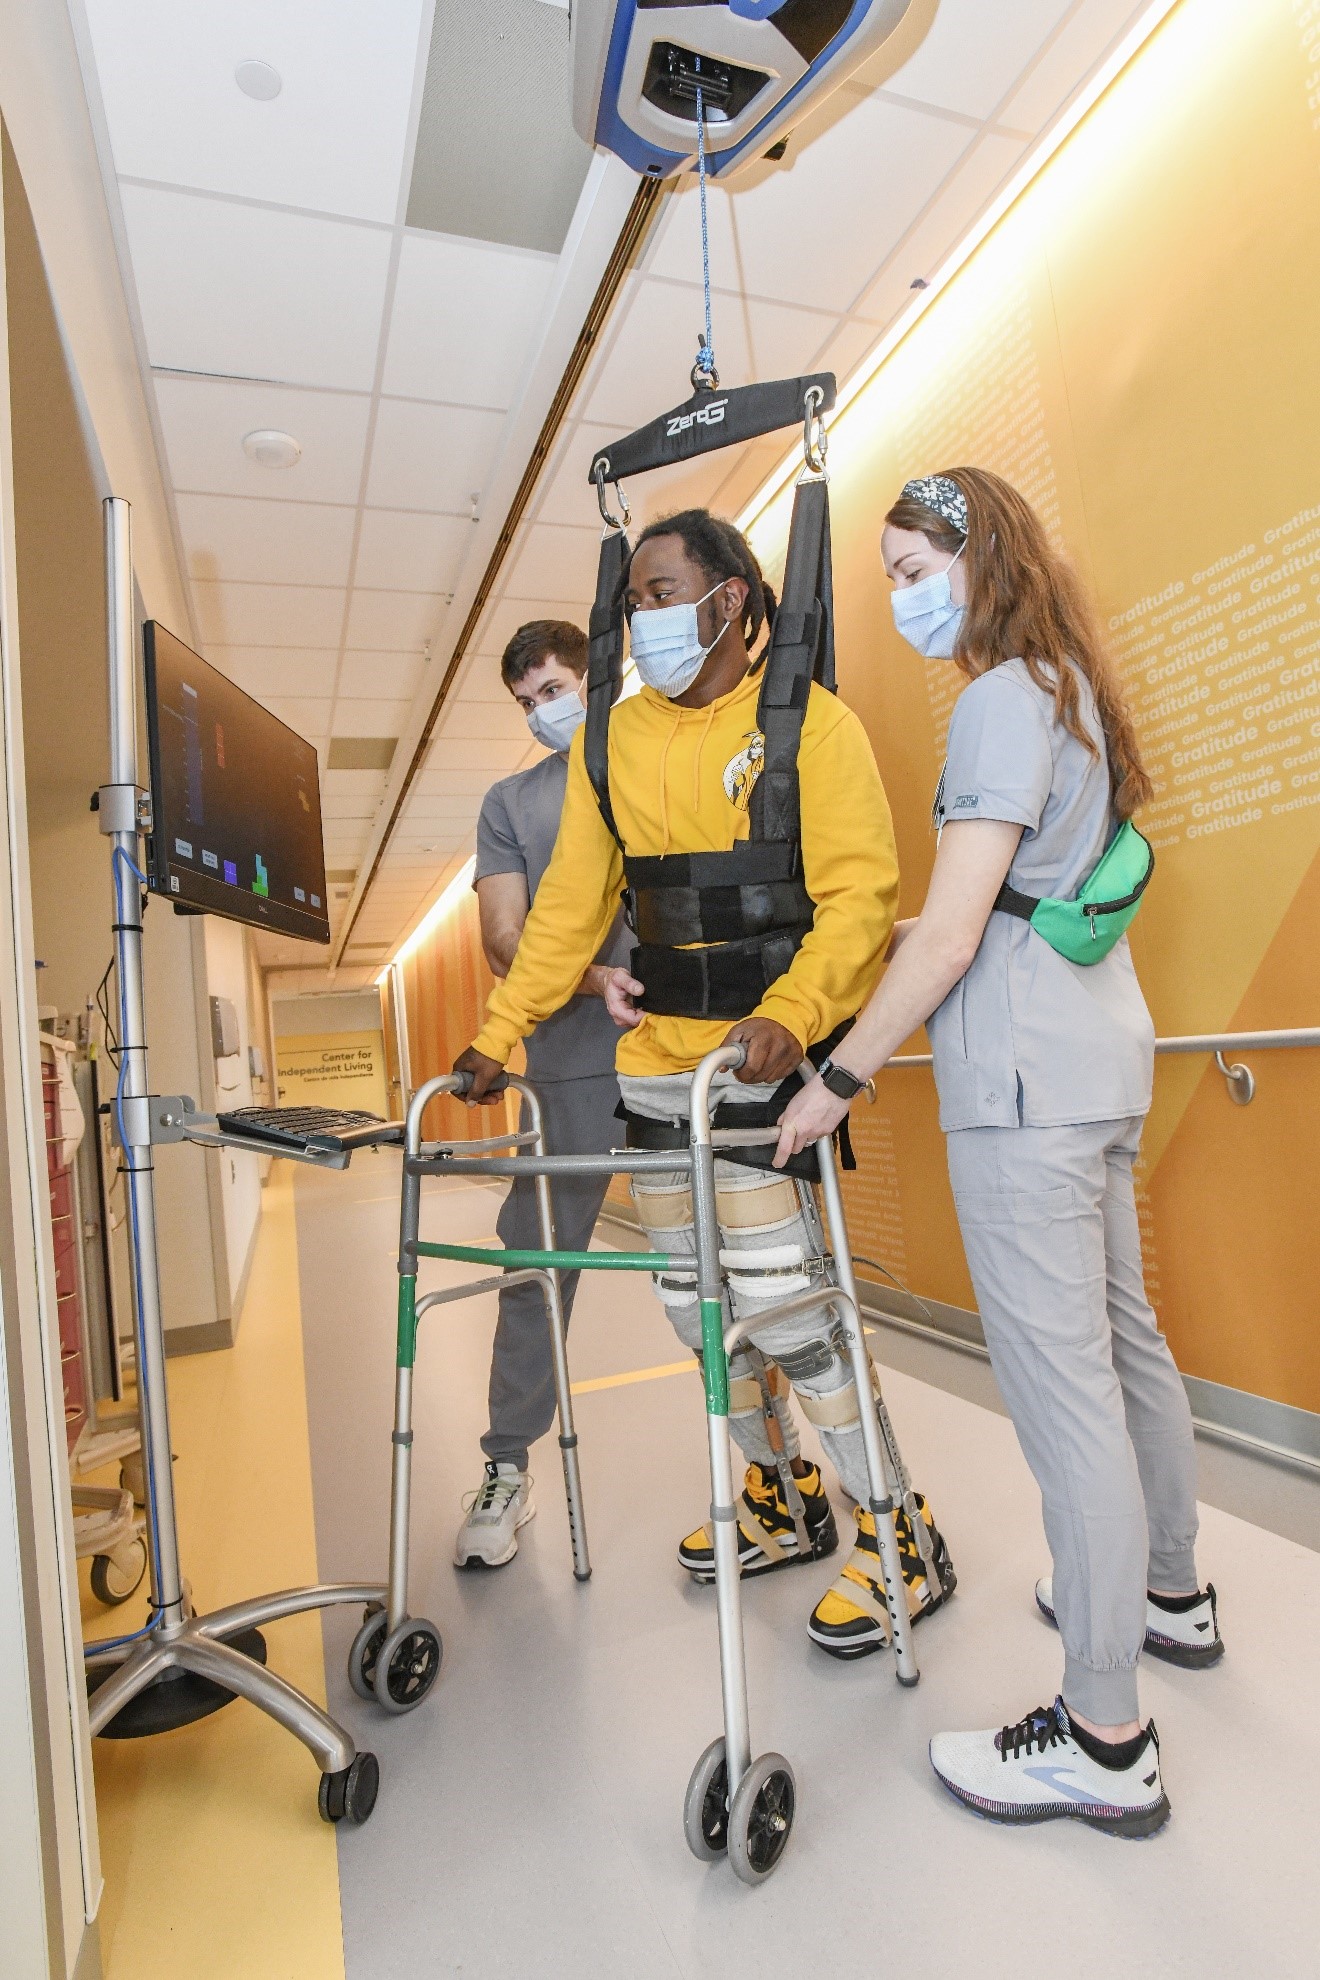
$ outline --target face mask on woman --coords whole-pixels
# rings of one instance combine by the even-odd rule
[[[721,580],[697,602],[634,611],[630,625],[631,654],[642,682],[673,700],[694,683],[705,661],[731,621],[727,620],[708,647],[701,644],[697,621],[697,608],[728,580]]]
[[[567,753],[573,736],[586,720],[586,710],[578,691],[561,693],[547,702],[539,704],[527,713],[527,723],[533,738],[544,747],[561,754]]]
[[[965,609],[953,601],[949,573],[967,546],[965,540],[946,568],[913,585],[895,589],[890,596],[897,631],[925,658],[951,658]]]

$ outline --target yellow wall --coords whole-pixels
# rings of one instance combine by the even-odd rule
[[[831,438],[841,692],[866,718],[896,813],[907,914],[921,905],[934,850],[928,819],[950,706],[963,680],[947,662],[922,662],[896,637],[877,549],[882,514],[907,476],[966,461],[999,469],[1027,493],[1094,588],[1134,699],[1158,792],[1146,819],[1160,865],[1131,943],[1160,1034],[1320,1023],[1314,961],[1320,950],[1320,374],[1315,355],[1320,282],[1320,5],[1314,0],[1185,0],[835,425]],[[1153,1295],[1185,1372],[1320,1410],[1320,1304],[1315,1291],[1315,1179],[1320,1166],[1320,1054],[1256,1055],[1257,1101],[1240,1110],[1205,1057],[1161,1060],[1146,1141],[1143,1217]],[[929,1073],[888,1074],[875,1113],[858,1110],[863,1171],[851,1186],[859,1240],[918,1289],[958,1304],[972,1304],[946,1184]],[[755,527],[757,546],[775,563],[787,519],[782,500]]]

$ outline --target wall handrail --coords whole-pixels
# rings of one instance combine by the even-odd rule
[[[1223,1055],[1229,1051],[1320,1048],[1320,1026],[1230,1033],[1194,1034],[1155,1039],[1155,1055],[1191,1054],[1202,1053],[1213,1054],[1219,1069],[1228,1082],[1231,1096],[1238,1104],[1247,1105],[1255,1095],[1255,1079],[1247,1065],[1227,1063]],[[934,1057],[928,1053],[896,1056],[889,1059],[882,1070],[932,1067]]]

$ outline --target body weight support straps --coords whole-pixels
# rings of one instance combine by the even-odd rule
[[[601,541],[595,601],[589,618],[587,715],[584,742],[585,766],[604,819],[614,839],[622,846],[609,794],[608,735],[610,713],[622,683],[624,621],[622,581],[631,553],[629,541],[623,530],[607,530]]]
[[[797,761],[810,684],[814,678],[831,692],[835,691],[831,542],[827,482],[822,478],[799,483],[795,491],[782,596],[776,614],[758,709],[758,724],[764,737],[764,764],[752,796],[752,836],[761,840],[800,840],[801,831]]]

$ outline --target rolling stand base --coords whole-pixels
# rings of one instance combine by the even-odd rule
[[[98,1732],[100,1737],[112,1739],[134,1739],[176,1729],[211,1715],[233,1701],[237,1694],[225,1686],[187,1670],[171,1666],[139,1692]],[[248,1629],[223,1639],[229,1646],[264,1667],[268,1658],[265,1638],[255,1629]],[[93,1669],[86,1674],[89,1699],[112,1674],[108,1669]]]

